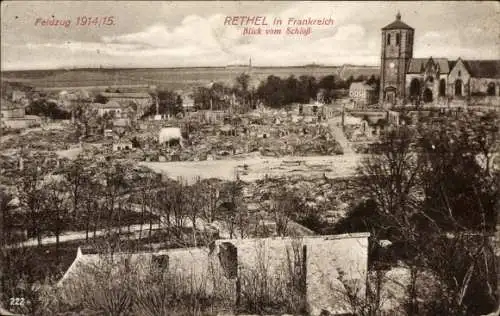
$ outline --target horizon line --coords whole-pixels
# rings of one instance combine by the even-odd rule
[[[33,71],[49,71],[68,70],[66,71],[75,70],[107,70],[140,69],[171,69],[194,68],[228,68],[232,67],[237,68],[249,68],[248,65],[220,65],[218,66],[181,66],[159,67],[150,66],[144,67],[116,67],[112,66],[100,67],[91,66],[73,67],[42,68],[13,69],[0,69],[0,72],[10,72]],[[252,65],[251,68],[285,68],[308,67],[322,67],[326,68],[333,67],[354,66],[361,67],[380,67],[380,65],[358,64],[349,63],[333,65],[311,63],[309,64],[287,65],[286,66],[266,65],[260,65],[256,66]]]

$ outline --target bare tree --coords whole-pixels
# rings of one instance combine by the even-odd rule
[[[204,202],[202,209],[203,210],[202,215],[205,220],[209,223],[212,223],[217,217],[217,210],[221,202],[220,191],[219,185],[216,183],[212,183],[208,181],[203,181],[198,184],[200,187],[200,194]]]
[[[6,289],[7,279],[9,276],[8,266],[7,262],[9,258],[6,247],[5,248],[6,244],[12,241],[11,234],[12,214],[13,207],[11,203],[14,197],[1,187],[0,192],[0,227],[1,231],[0,246],[0,305],[1,308],[1,301],[3,301],[3,294]]]
[[[184,242],[182,238],[188,212],[186,197],[186,189],[187,185],[183,182],[170,181],[162,183],[156,195],[155,206],[159,213],[161,223],[166,229],[170,237],[170,241],[177,243],[181,246],[185,246]]]
[[[86,185],[84,190],[82,190],[80,197],[83,210],[79,218],[83,218],[85,229],[86,241],[90,240],[89,239],[90,228],[91,222],[93,226],[94,236],[95,239],[96,235],[97,227],[100,221],[99,203],[98,196],[96,200],[96,196],[95,192],[99,192],[96,184],[89,181]]]
[[[153,220],[153,214],[160,215],[159,212],[162,206],[158,198],[159,197],[164,195],[158,193],[159,191],[159,183],[158,179],[155,175],[149,173],[143,174],[139,180],[135,182],[138,186],[138,190],[136,190],[134,195],[139,201],[141,209],[141,221],[139,235],[139,241],[142,236],[143,224],[145,221],[145,215],[147,211],[149,214],[149,227],[150,225],[149,235],[151,236],[152,232]]]
[[[98,116],[97,109],[92,109],[88,104],[81,100],[78,100],[72,110],[72,115],[74,119],[74,124],[76,125],[78,133],[81,137],[86,138],[92,135],[97,125],[97,120],[96,122]]]
[[[56,180],[52,180],[43,186],[45,200],[42,205],[45,215],[45,229],[53,233],[56,238],[56,252],[59,259],[59,253],[60,235],[64,230],[68,221],[68,212],[69,206],[67,202],[69,193],[66,190],[67,185],[61,181]]]
[[[12,240],[11,235],[12,215],[12,211],[15,209],[12,203],[14,200],[14,196],[8,192],[5,188],[0,188],[0,222],[1,236],[0,245],[1,249]]]
[[[246,235],[249,229],[248,224],[249,222],[248,217],[248,213],[242,201],[242,187],[240,181],[231,181],[226,184],[224,189],[220,210],[220,215],[227,226],[229,232],[230,238],[236,237],[238,232],[242,238]]]
[[[67,168],[64,173],[68,185],[70,189],[71,198],[72,202],[72,206],[71,210],[73,214],[73,216],[78,217],[79,215],[78,213],[81,206],[82,195],[84,194],[85,186],[88,181],[89,176],[87,171],[85,168],[85,161],[81,157],[77,157],[75,160],[70,162]]]
[[[97,175],[97,178],[100,183],[99,188],[101,189],[99,193],[99,199],[102,199],[101,206],[101,213],[103,210],[107,218],[106,228],[108,234],[112,235],[114,228],[118,227],[118,235],[121,235],[121,216],[124,209],[123,207],[128,201],[132,180],[130,179],[133,175],[130,166],[119,162],[107,163],[99,167],[103,170],[101,174]]]
[[[281,237],[288,236],[288,225],[291,219],[301,210],[302,206],[301,200],[296,195],[291,192],[285,190],[281,190],[271,196],[270,205],[270,213],[276,225],[276,233]]]
[[[169,215],[170,213],[172,223],[176,231],[180,233],[185,226],[185,221],[187,213],[186,208],[186,194],[185,190],[187,185],[184,179],[180,178],[178,182],[169,184],[167,191],[167,203],[169,210]]]
[[[43,191],[40,189],[44,174],[40,167],[30,166],[23,170],[18,188],[20,193],[19,195],[22,206],[28,210],[29,228],[28,235],[34,235],[37,239],[39,247],[41,246],[42,234],[43,232],[40,223],[42,213]]]
[[[494,154],[498,154],[500,147],[500,128],[499,130],[500,123],[500,119],[497,113],[493,112],[489,112],[485,117],[474,120],[468,121],[467,128],[474,130],[473,137],[482,159],[484,159],[485,172],[491,176],[492,159]]]
[[[193,241],[195,247],[198,245],[197,240],[197,227],[196,223],[200,216],[201,215],[202,201],[200,193],[199,178],[196,183],[190,186],[186,185],[183,185],[182,196],[182,209],[184,209],[185,218],[188,219],[191,224],[191,229]]]

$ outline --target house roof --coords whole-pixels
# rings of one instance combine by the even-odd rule
[[[183,95],[182,97],[183,107],[194,107],[194,100],[191,96],[187,95]]]
[[[376,116],[366,116],[368,117],[364,118],[370,126],[381,126],[386,125],[387,121],[385,118],[383,118]]]
[[[472,77],[481,78],[500,78],[500,60],[463,60],[465,66],[471,75]],[[425,67],[427,63],[432,58],[435,63],[439,65],[440,69],[440,73],[447,74],[454,68],[458,61],[450,61],[445,58],[434,58],[430,57],[430,58],[412,58],[410,61],[407,73],[411,74],[414,73],[421,73]]]
[[[363,82],[352,82],[350,88],[350,90],[353,89],[373,90],[375,89],[371,86]]]
[[[109,101],[105,104],[100,104],[99,107],[102,108],[110,109],[111,108],[121,108],[121,106],[118,102],[114,101]]]
[[[464,60],[465,65],[472,77],[481,78],[500,78],[500,60]]]
[[[121,119],[117,119],[113,120],[113,126],[116,127],[127,127],[129,124],[129,120],[124,118],[119,118]]]
[[[382,28],[382,30],[401,29],[407,29],[414,30],[414,29],[403,22],[401,20],[401,15],[398,11],[398,13],[396,16],[396,20],[388,25]]]
[[[449,67],[450,71],[454,68],[457,63],[457,61],[449,61]]]
[[[122,260],[127,259],[136,264],[148,264],[153,256],[169,255],[169,266],[175,270],[182,270],[187,274],[190,272],[199,272],[204,270],[207,260],[208,249],[204,248],[182,248],[180,249],[174,249],[162,250],[155,252],[116,253],[113,257],[113,263],[118,263]],[[92,252],[87,254],[83,252],[81,248],[78,248],[76,257],[74,261],[63,276],[59,282],[59,286],[66,282],[71,282],[82,277],[86,267],[97,267],[105,262],[103,255],[96,254]]]
[[[435,58],[429,57],[431,58],[413,58],[410,60],[409,67],[407,73],[421,73],[423,68],[425,68],[426,65],[428,61],[432,58],[434,62],[438,64],[440,69],[440,73],[446,74],[450,72],[450,62],[445,58]]]

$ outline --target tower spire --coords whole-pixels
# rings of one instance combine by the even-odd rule
[[[401,19],[401,14],[399,10],[398,11],[398,12],[396,16],[396,18],[399,22]]]

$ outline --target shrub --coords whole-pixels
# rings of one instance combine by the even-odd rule
[[[156,265],[146,263],[132,262],[129,257],[117,259],[105,254],[96,262],[80,267],[78,274],[71,276],[71,280],[42,293],[43,315],[48,314],[55,315],[63,313],[74,312],[89,314],[118,315],[122,316],[131,315],[151,316],[162,315],[199,315],[209,313],[215,313],[220,310],[233,307],[233,302],[227,300],[233,296],[235,287],[231,288],[231,282],[224,282],[218,270],[212,268],[209,274],[198,277],[183,275]]]
[[[292,242],[292,248],[287,250],[287,254],[282,266],[275,269],[271,269],[267,256],[262,247],[258,249],[255,267],[240,274],[240,287],[238,307],[239,312],[250,313],[286,313],[301,314],[306,312],[306,271],[304,265],[304,255],[301,241],[296,240]]]

